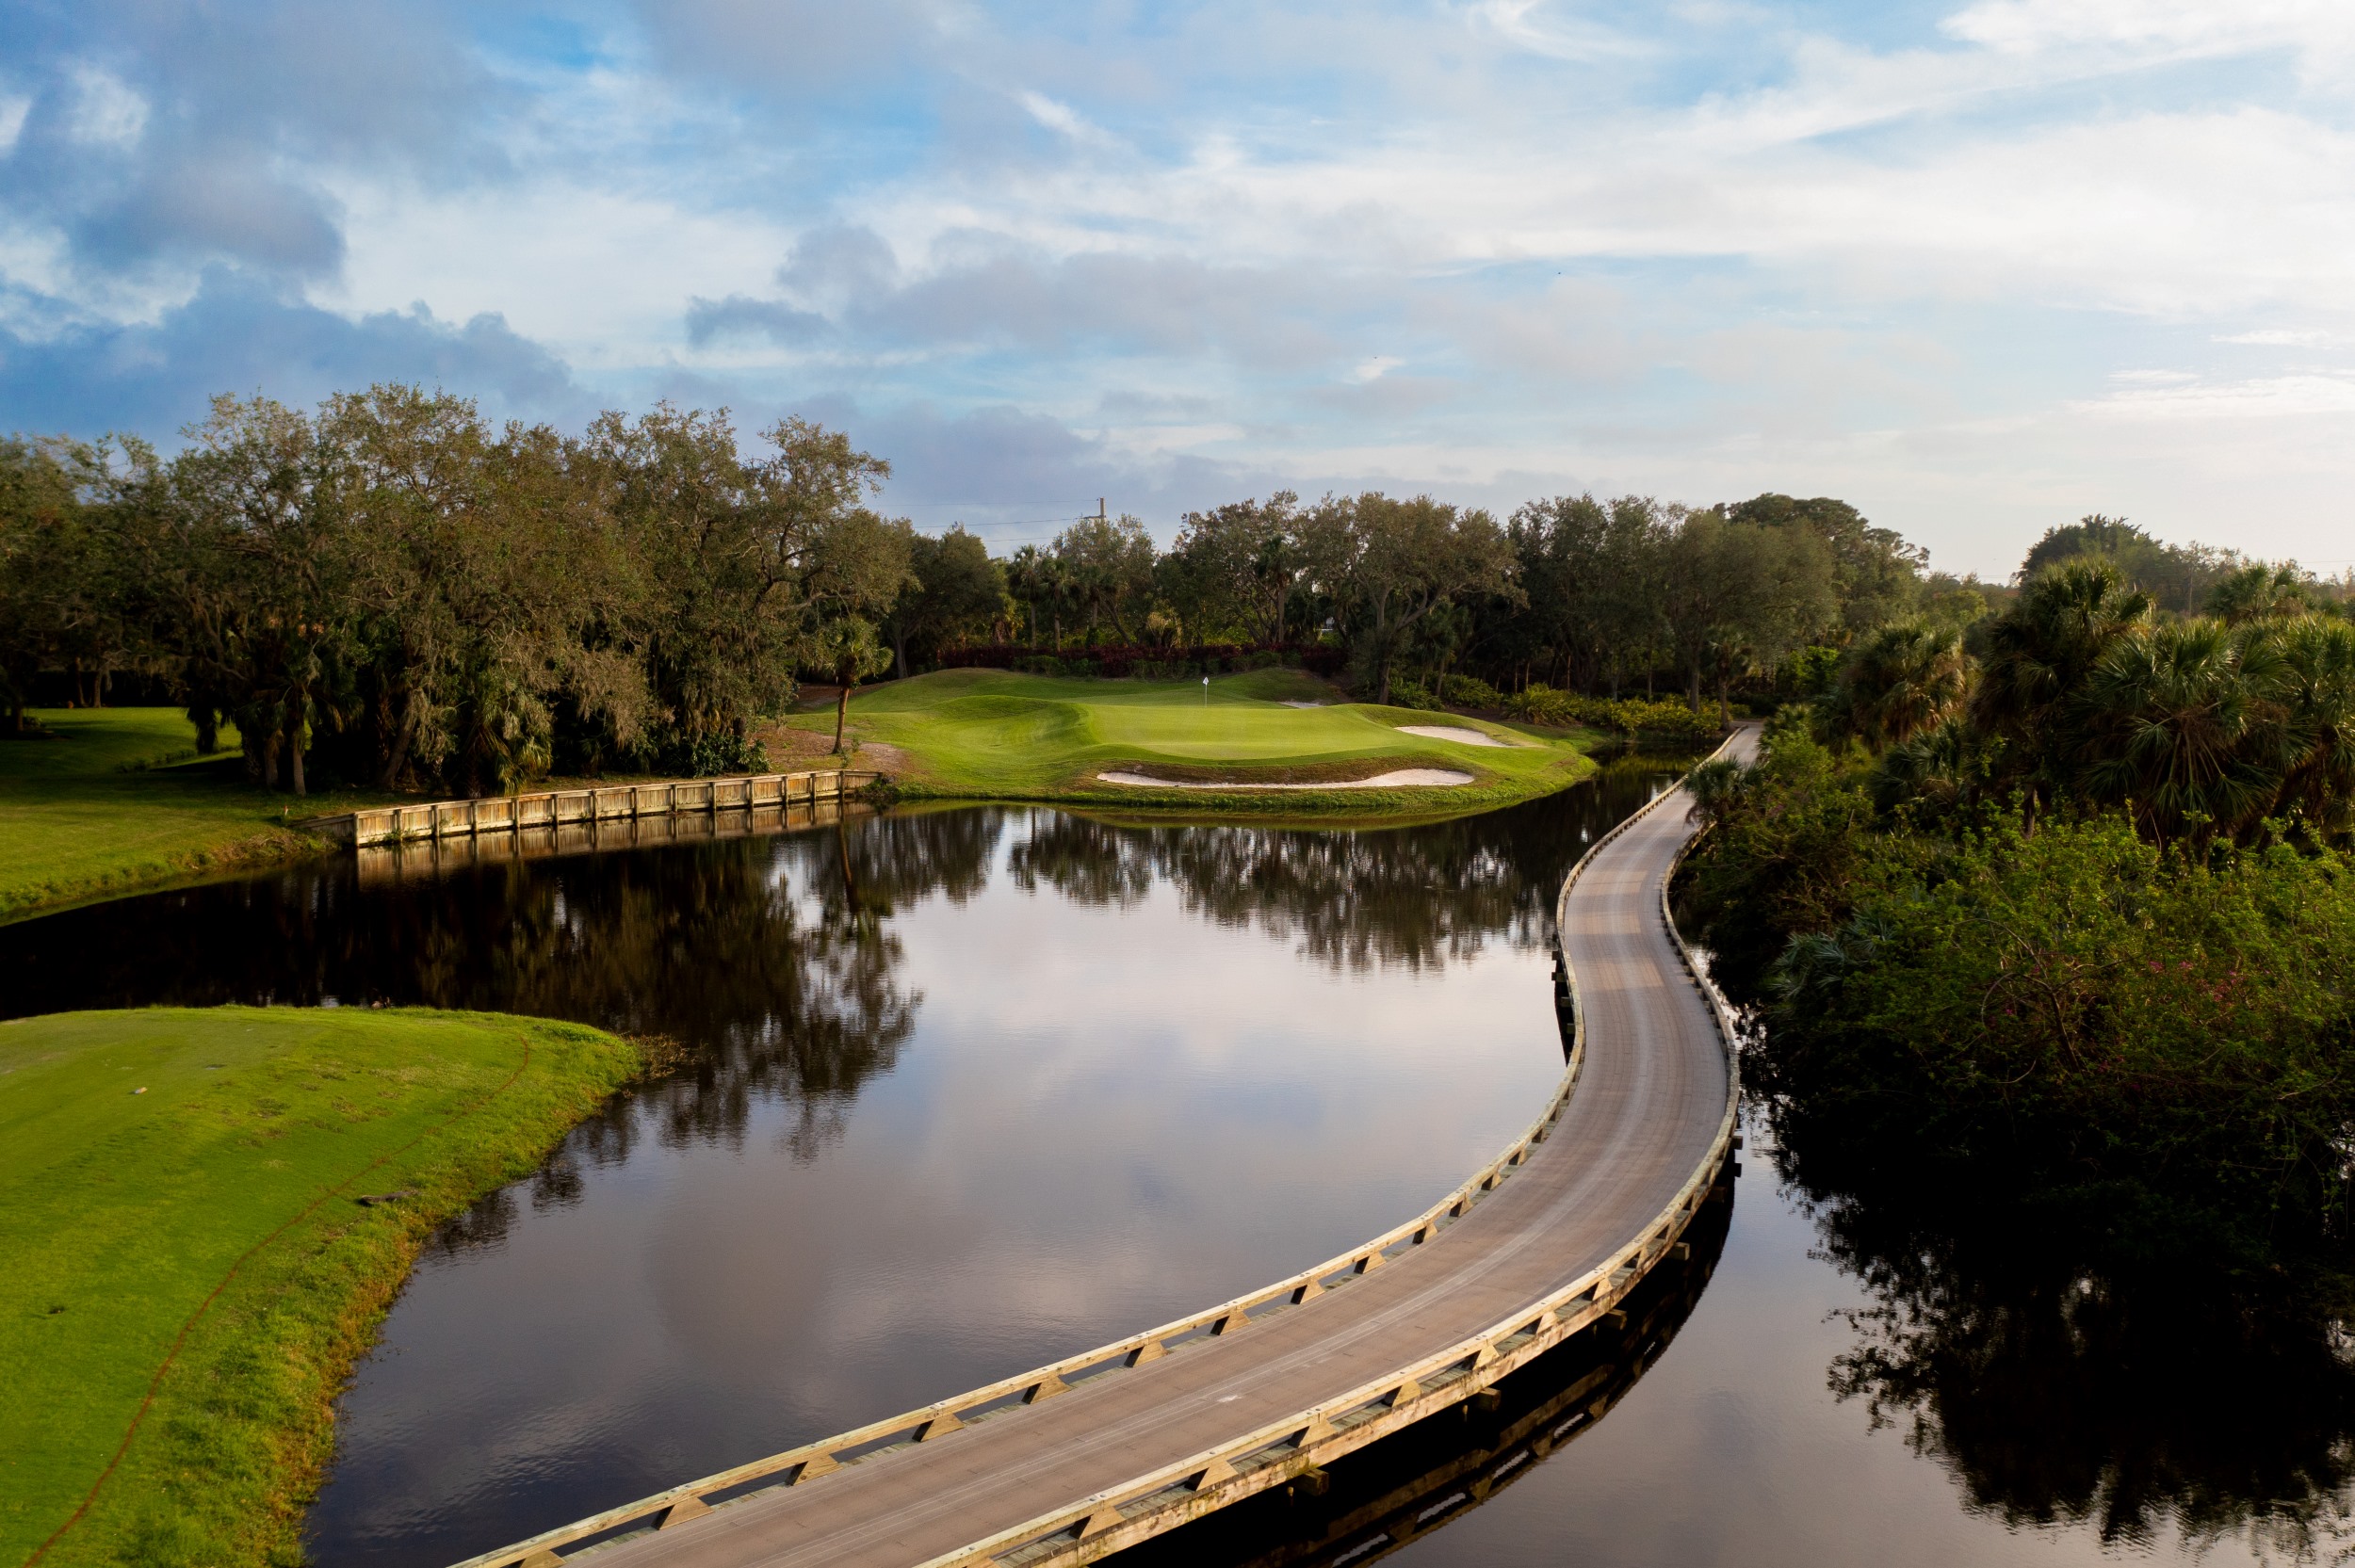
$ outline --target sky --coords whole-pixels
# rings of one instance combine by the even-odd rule
[[[884,504],[930,529],[963,520],[1000,547],[1044,538],[1102,498],[1169,538],[1186,510],[1253,495],[1379,488],[1496,509],[1581,490],[1706,505],[1768,491],[1841,496],[1930,549],[1936,567],[2003,577],[2043,529],[2092,511],[2337,574],[2355,558],[2355,7],[2345,0],[1701,0],[993,5],[983,0],[720,0],[565,5],[13,0],[0,10],[0,430],[138,433],[167,446],[223,391],[301,403],[383,380],[443,386],[492,415],[580,428],[600,408],[728,407],[748,437],[791,414],[839,427],[895,467]]]

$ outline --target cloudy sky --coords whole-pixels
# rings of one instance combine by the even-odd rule
[[[888,503],[929,526],[961,517],[1010,544],[1108,497],[1167,536],[1182,509],[1280,487],[1417,489],[1484,506],[1582,488],[1704,503],[1769,490],[1843,495],[1959,570],[2005,574],[2043,527],[2094,510],[2336,571],[2355,558],[2355,7],[2347,0],[1690,0],[1648,6],[1508,0],[1170,6],[963,0],[690,0],[642,6],[15,0],[0,9],[0,428],[172,435],[224,389],[301,401],[380,379],[438,382],[504,415],[577,425],[601,406],[729,405],[748,429],[795,412],[840,425],[897,466]]]

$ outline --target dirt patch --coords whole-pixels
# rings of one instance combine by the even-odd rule
[[[755,732],[754,737],[769,759],[770,768],[775,771],[791,771],[815,766],[832,756],[832,727],[822,733],[792,725],[771,724]]]

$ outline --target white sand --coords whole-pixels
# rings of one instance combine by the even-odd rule
[[[1513,749],[1516,744],[1487,733],[1465,727],[1435,725],[1398,726],[1399,733],[1469,745]]]
[[[1290,708],[1302,709],[1320,708],[1328,704],[1323,701],[1302,700],[1283,700],[1282,704]]]
[[[1166,780],[1129,771],[1109,771],[1097,775],[1100,781],[1121,784],[1161,788],[1198,789],[1307,790],[1418,786],[1451,786],[1473,783],[1473,775],[1440,768],[1405,768],[1360,780],[1320,783],[1201,783]]]

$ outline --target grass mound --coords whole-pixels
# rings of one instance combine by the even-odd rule
[[[1209,803],[1223,811],[1387,815],[1483,809],[1558,789],[1591,769],[1577,740],[1448,715],[1350,703],[1332,686],[1297,671],[1271,670],[1199,682],[1102,681],[960,669],[914,678],[859,693],[851,707],[853,735],[911,795],[941,798],[1048,800],[1120,807],[1166,807],[1199,814]],[[1098,774],[1130,770],[1170,780],[1252,783],[1345,782],[1410,768],[1446,768],[1472,776],[1469,785],[1286,791],[1280,804],[1261,793],[1223,794],[1107,784]],[[1508,739],[1507,748],[1402,734],[1401,726],[1439,721]],[[799,721],[817,728],[827,721],[814,715]]]
[[[625,1041],[577,1026],[493,1014],[225,1008],[60,1014],[0,1024],[0,1562],[219,1565],[299,1562],[300,1517],[331,1447],[331,1403],[434,1224],[502,1182],[518,1177],[631,1074],[639,1058]]]

